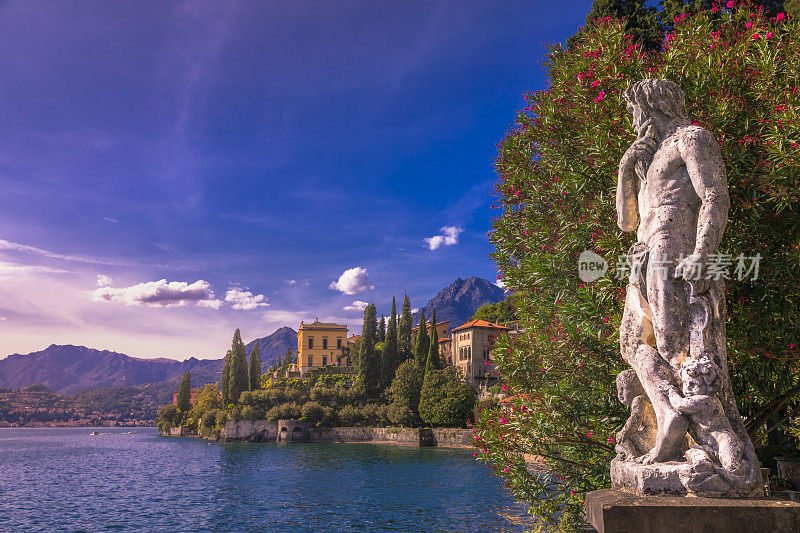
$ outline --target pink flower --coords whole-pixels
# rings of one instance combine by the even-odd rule
[[[752,26],[752,22],[748,22],[746,25],[746,28],[750,29]]]
[[[773,36],[773,32],[768,32],[765,36],[766,39],[768,39],[772,37]]]
[[[794,344],[793,343],[789,345],[789,348],[792,349],[794,348]],[[797,144],[795,143],[794,143],[795,145]]]
[[[798,143],[796,142],[792,142],[791,145],[793,148],[797,148],[798,147]]]
[[[693,122],[693,125],[699,126],[700,125],[699,122]]]
[[[504,473],[508,473],[508,467],[505,467],[503,471]]]
[[[593,83],[592,81],[591,87],[594,88],[598,86],[600,82],[598,81],[594,81]]]
[[[601,91],[595,99],[595,103],[598,103],[605,98],[606,94],[605,92]]]
[[[501,390],[505,391],[506,390],[506,386],[504,385],[502,385],[501,388]]]
[[[572,489],[570,492],[571,495],[574,495],[575,493]]]
[[[590,431],[588,432],[587,433],[587,437],[590,438],[592,437],[592,435]]]
[[[603,322],[608,323],[609,319],[606,317],[602,319],[605,321]]]
[[[609,443],[613,443],[614,441],[614,437],[612,436],[613,437],[609,437],[608,440]]]
[[[729,0],[726,5],[727,8],[731,9],[734,7],[735,3],[733,0]]]
[[[712,7],[711,11],[714,13],[718,12],[719,10],[718,5],[717,7],[716,5]]]
[[[753,40],[758,40],[760,39],[760,35],[757,33],[753,35]]]
[[[501,417],[500,420],[501,424],[505,425],[507,422],[506,418],[505,417]]]
[[[785,13],[779,13],[776,17],[776,21],[779,22],[785,19],[786,17]]]

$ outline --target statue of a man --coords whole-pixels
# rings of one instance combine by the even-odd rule
[[[620,333],[621,355],[633,368],[653,407],[658,426],[655,444],[646,454],[632,459],[618,457],[617,461],[648,465],[687,460],[683,454],[693,441],[686,436],[697,435],[702,428],[693,426],[701,419],[707,427],[710,416],[725,416],[727,420],[719,422],[720,427],[732,427],[731,434],[743,442],[725,447],[722,453],[746,448],[745,466],[753,467],[742,477],[741,456],[720,458],[720,450],[714,450],[715,472],[704,471],[705,481],[689,480],[688,486],[710,487],[709,491],[726,492],[752,488],[760,477],[752,448],[733,400],[727,369],[724,323],[725,319],[724,280],[707,277],[708,257],[716,253],[726,225],[729,205],[725,167],[717,140],[706,130],[690,123],[687,116],[684,93],[675,82],[659,79],[648,79],[634,83],[623,93],[638,136],[620,161],[616,202],[619,227],[624,231],[637,231],[637,241],[628,254],[632,271]],[[689,414],[689,406],[717,405],[712,401],[691,401],[681,396],[680,371],[685,361],[705,358],[720,369],[720,387],[717,396],[722,407],[716,415]],[[737,464],[737,472],[726,472],[724,465]],[[687,488],[687,472],[682,472],[683,486]],[[617,467],[612,466],[612,481]]]

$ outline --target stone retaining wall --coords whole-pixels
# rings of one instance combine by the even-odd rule
[[[338,427],[334,428],[308,428],[308,442],[351,443],[364,442],[387,443],[415,446],[434,446],[464,448],[472,448],[472,431],[465,429],[437,428],[432,429],[406,428]],[[221,440],[244,442],[276,442],[278,434],[278,422],[240,420],[239,422],[227,421]]]

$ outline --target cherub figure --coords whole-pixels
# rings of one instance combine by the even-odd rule
[[[741,475],[743,470],[742,459],[744,452],[744,445],[732,428],[717,394],[719,387],[720,370],[714,362],[704,357],[698,359],[690,358],[683,362],[680,368],[680,376],[683,386],[683,397],[673,386],[668,392],[670,401],[676,410],[689,417],[691,433],[698,445],[687,451],[686,456],[691,463],[698,465],[717,462],[725,469],[723,475],[730,480],[735,476]]]
[[[635,460],[647,454],[655,444],[657,429],[656,417],[651,403],[637,377],[634,369],[629,369],[619,373],[616,379],[618,398],[622,403],[631,409],[631,414],[623,428],[617,433],[615,450],[623,461]]]

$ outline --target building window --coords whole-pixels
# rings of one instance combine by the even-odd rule
[[[322,347],[323,349],[327,349],[328,347],[328,341],[327,337],[323,337],[322,342]]]
[[[327,358],[326,356],[322,356],[322,366],[326,366],[327,362]],[[325,343],[325,341],[322,342]]]
[[[313,366],[313,357],[314,356],[310,355],[308,357],[308,366]]]
[[[309,337],[308,342],[308,348],[313,349],[313,337]]]
[[[341,349],[342,344],[342,340],[341,338],[337,338],[337,349]]]
[[[470,359],[471,359],[471,347],[467,347],[467,358]]]

